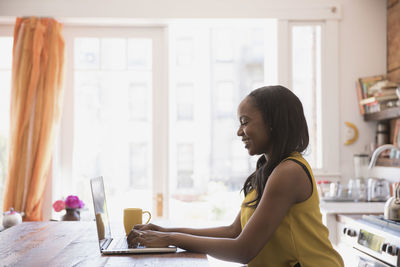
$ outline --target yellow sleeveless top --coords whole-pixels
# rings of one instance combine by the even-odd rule
[[[289,157],[284,160],[294,160],[308,170],[311,177],[313,190],[311,196],[306,200],[291,207],[283,220],[265,246],[253,260],[247,265],[250,267],[258,266],[283,267],[292,267],[299,263],[301,267],[343,267],[344,265],[342,258],[333,248],[328,238],[328,229],[322,224],[322,217],[319,207],[319,199],[314,178],[310,167],[305,159],[297,152],[295,152]],[[256,190],[252,190],[246,196],[241,208],[241,224],[242,230],[256,209],[244,206],[244,203],[254,199],[256,195]]]

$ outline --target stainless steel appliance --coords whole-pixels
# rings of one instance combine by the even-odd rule
[[[395,189],[395,195],[388,199],[386,203],[385,202],[384,213],[384,218],[388,220],[399,221],[400,221],[400,185],[398,182]]]
[[[368,201],[387,201],[390,196],[390,182],[384,179],[373,178],[369,178],[368,181]]]
[[[341,240],[345,242],[353,248],[353,252],[358,256],[358,267],[384,267],[391,266],[400,267],[400,223],[384,219],[383,216],[368,215],[364,215],[361,219],[347,220],[343,223],[339,224],[341,233]]]

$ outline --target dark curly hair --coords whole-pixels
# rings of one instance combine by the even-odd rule
[[[264,121],[271,130],[269,137],[270,148],[267,155],[262,155],[258,160],[256,166],[256,171],[251,174],[246,180],[242,189],[244,192],[245,196],[254,188],[257,193],[257,197],[251,201],[244,204],[247,206],[257,207],[260,200],[268,179],[275,167],[284,159],[288,157],[291,153],[296,151],[302,153],[307,147],[309,143],[309,136],[307,124],[304,114],[302,103],[296,95],[288,89],[279,85],[274,86],[267,86],[259,88],[251,92],[247,97],[251,99],[251,103],[261,112]]]

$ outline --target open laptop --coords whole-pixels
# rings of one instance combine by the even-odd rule
[[[127,240],[125,236],[118,238],[113,238],[111,234],[110,223],[107,209],[105,192],[104,187],[103,177],[98,177],[90,179],[92,193],[95,217],[96,217],[96,224],[98,236],[100,252],[103,254],[128,254],[151,253],[161,253],[176,252],[177,248],[172,246],[168,247],[156,248],[148,248],[144,247],[132,248],[128,248]]]

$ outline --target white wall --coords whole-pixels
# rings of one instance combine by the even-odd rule
[[[355,80],[360,77],[369,76],[386,73],[386,1],[376,0],[341,0],[342,12],[342,19],[340,25],[340,52],[340,93],[340,115],[342,144],[345,140],[344,136],[346,126],[344,125],[344,121],[349,121],[354,123],[358,126],[360,135],[359,139],[355,144],[348,146],[342,145],[340,152],[341,160],[342,177],[345,179],[351,178],[353,174],[353,164],[352,157],[354,153],[360,152],[364,151],[366,145],[374,140],[376,122],[364,122],[357,106],[357,97],[355,87]]]
[[[337,132],[341,139],[342,145],[345,139],[345,129],[344,121],[349,121],[354,123],[359,127],[360,133],[359,141],[350,146],[341,145],[340,152],[341,171],[344,179],[348,179],[353,173],[353,166],[352,159],[353,153],[362,152],[369,143],[374,140],[375,123],[365,123],[358,111],[355,84],[356,79],[360,77],[386,73],[386,1],[376,0],[283,0],[279,1],[269,0],[205,0],[201,1],[193,0],[116,0],[112,1],[104,0],[0,0],[0,21],[13,21],[15,16],[26,16],[30,15],[55,17],[61,21],[73,21],[77,19],[110,18],[125,18],[146,20],[153,19],[160,19],[159,21],[172,18],[261,18],[275,17],[288,18],[287,7],[293,10],[294,20],[312,16],[314,20],[319,18],[319,14],[324,18],[336,19],[340,17],[339,45],[340,111],[340,128]]]

